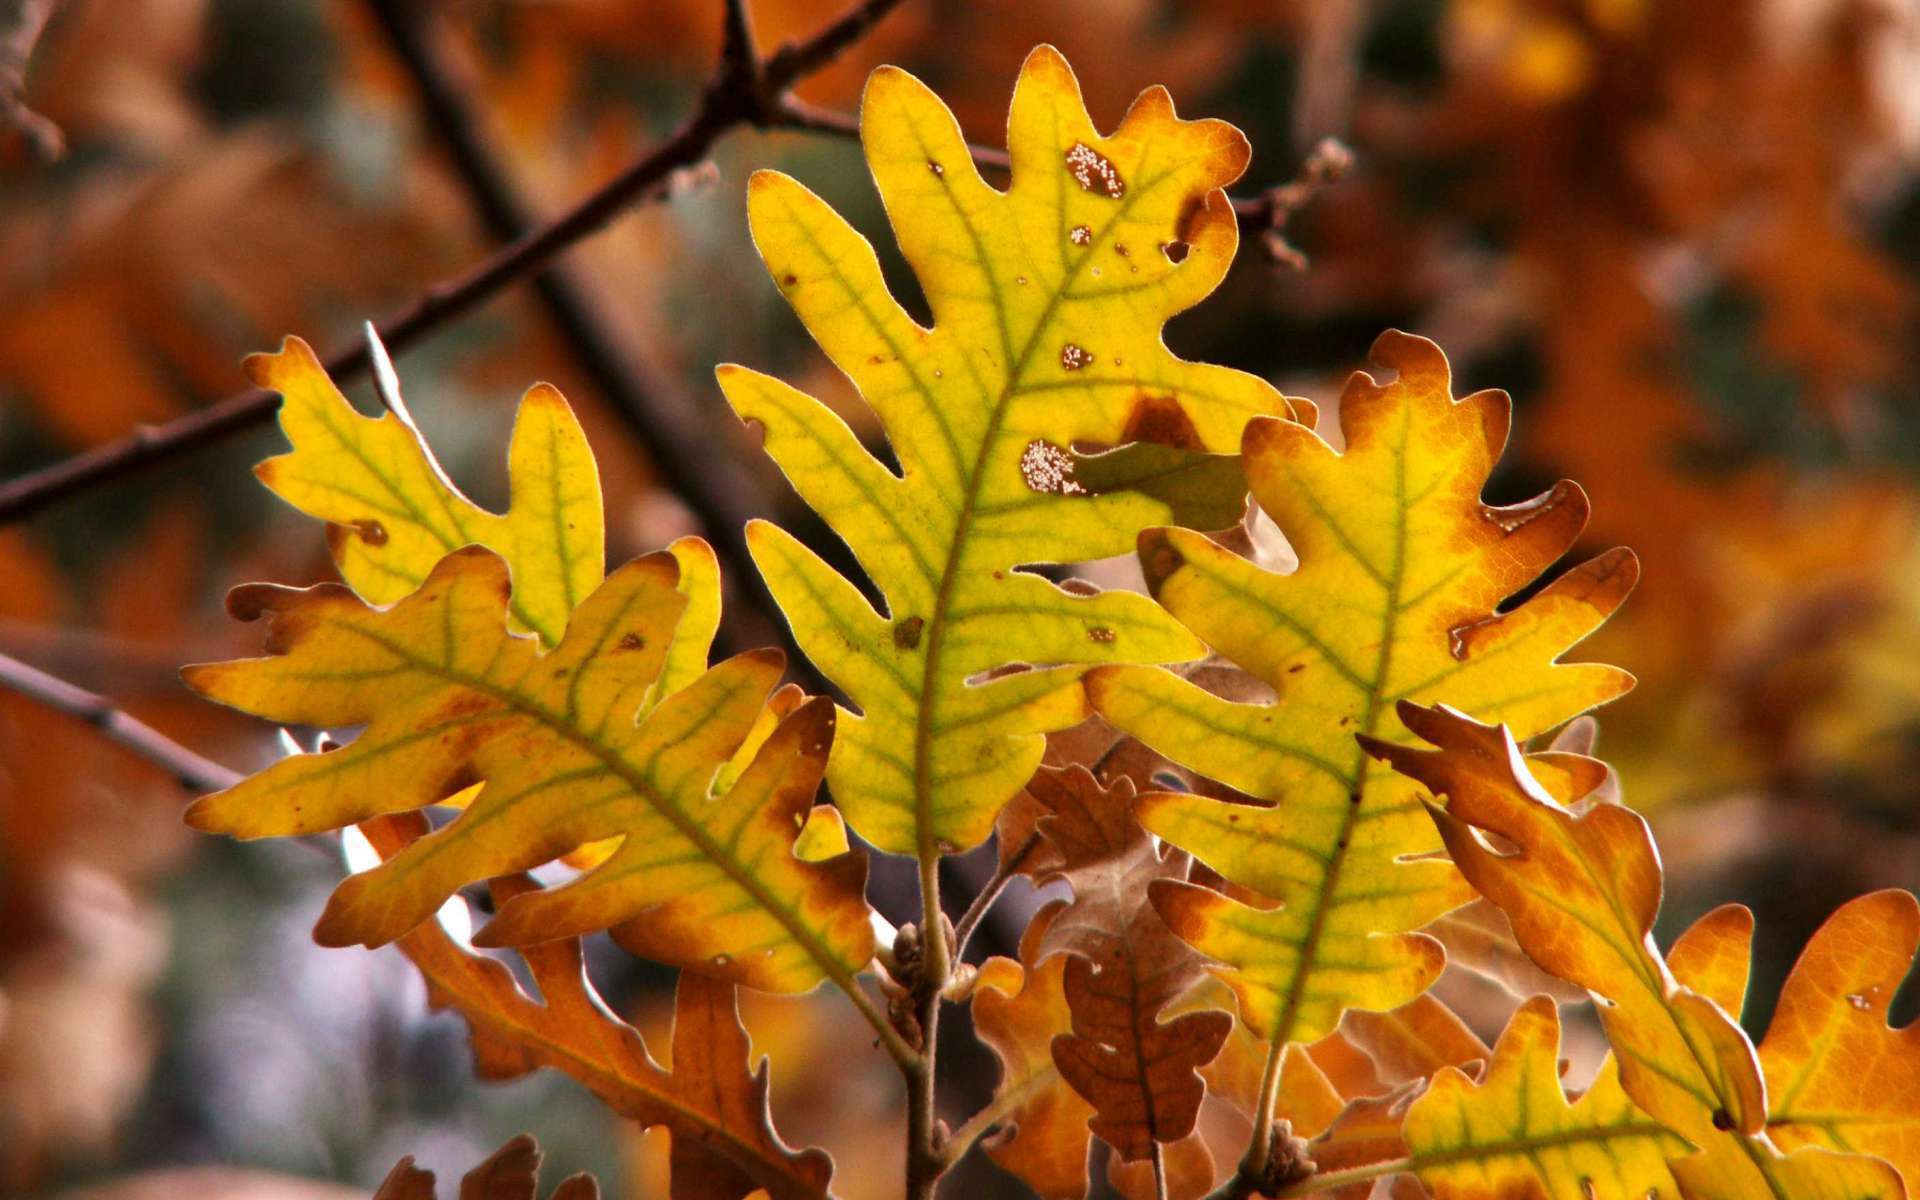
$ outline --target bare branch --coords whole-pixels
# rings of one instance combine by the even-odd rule
[[[764,124],[771,107],[767,89],[778,91],[828,64],[901,0],[866,0],[808,40],[782,49],[763,65],[761,89],[752,93],[715,84],[675,132],[624,171],[551,222],[512,241],[465,274],[428,289],[412,305],[377,325],[381,340],[396,353],[531,275],[638,203],[653,196],[682,169],[701,162],[719,139],[741,125]],[[276,410],[273,394],[254,388],[160,427],[144,427],[127,437],[0,485],[0,523],[20,520],[72,495],[183,455],[266,422]],[[337,379],[356,378],[370,367],[365,342],[359,339],[326,358],[326,369]]]
[[[182,785],[198,792],[214,792],[230,787],[242,778],[241,774],[203,757],[122,710],[105,698],[6,655],[0,655],[0,687],[17,692],[93,725],[111,739],[168,771]]]

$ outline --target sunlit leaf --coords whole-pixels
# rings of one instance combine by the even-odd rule
[[[261,463],[255,470],[262,482],[299,510],[331,523],[329,541],[342,578],[370,604],[389,605],[414,591],[446,553],[469,544],[486,545],[507,561],[514,585],[511,609],[515,629],[535,631],[548,646],[558,643],[573,608],[599,585],[604,571],[604,527],[598,471],[577,420],[560,392],[544,384],[529,389],[522,401],[509,450],[513,505],[501,516],[474,505],[450,481],[415,428],[397,412],[366,418],[349,405],[305,341],[289,336],[278,353],[251,356],[246,367],[255,384],[282,394],[280,423],[294,450]]]
[[[830,978],[846,986],[871,957],[873,936],[864,899],[865,860],[856,853],[823,862],[801,862],[792,847],[810,808],[832,732],[833,710],[824,699],[801,705],[772,731],[730,788],[716,797],[713,782],[753,731],[782,670],[778,652],[753,652],[723,662],[634,720],[661,673],[685,599],[676,589],[678,563],[666,552],[640,558],[617,571],[575,611],[565,639],[550,652],[506,627],[506,564],[485,549],[467,548],[442,559],[421,589],[387,610],[370,608],[335,584],[300,591],[258,586],[238,590],[230,604],[242,616],[272,615],[266,658],[189,668],[187,680],[206,696],[278,722],[367,729],[335,753],[293,757],[193,806],[188,819],[198,828],[252,838],[340,828],[377,815],[430,806],[478,784],[464,812],[422,842],[337,888],[315,932],[325,945],[383,944],[416,927],[465,884],[535,866],[603,838],[625,838],[611,856],[573,883],[507,904],[479,935],[485,945],[525,944],[604,928],[637,954],[767,990],[802,991]]]
[[[1356,374],[1340,400],[1343,452],[1296,423],[1256,418],[1245,431],[1244,463],[1255,497],[1289,539],[1301,565],[1289,576],[1271,573],[1194,532],[1167,528],[1142,535],[1140,554],[1156,598],[1215,649],[1272,687],[1277,697],[1266,705],[1225,701],[1163,670],[1102,669],[1089,678],[1089,692],[1101,714],[1163,754],[1275,807],[1232,805],[1181,792],[1149,794],[1139,808],[1148,827],[1237,883],[1282,903],[1260,910],[1213,891],[1171,883],[1155,885],[1155,901],[1173,929],[1226,967],[1243,1016],[1263,1038],[1308,1041],[1332,1031],[1345,1009],[1392,1010],[1425,990],[1444,960],[1438,943],[1414,930],[1471,898],[1452,866],[1436,858],[1402,861],[1439,848],[1410,783],[1369,762],[1354,735],[1404,740],[1393,702],[1439,697],[1535,734],[1624,692],[1632,679],[1613,666],[1556,664],[1557,657],[1603,622],[1630,590],[1638,570],[1630,553],[1615,550],[1570,570],[1517,608],[1496,610],[1566,552],[1587,521],[1586,497],[1569,482],[1524,505],[1494,509],[1479,496],[1506,439],[1510,406],[1504,394],[1485,392],[1454,401],[1446,359],[1429,340],[1388,332],[1374,345],[1374,360],[1399,373],[1388,385]]]
[[[1710,992],[1697,991],[1677,979],[1650,936],[1663,889],[1659,859],[1645,820],[1615,802],[1589,802],[1569,810],[1541,785],[1510,733],[1446,709],[1403,704],[1399,715],[1433,750],[1369,741],[1368,749],[1446,801],[1426,804],[1454,860],[1476,888],[1509,915],[1519,943],[1539,966],[1606,999],[1597,1012],[1618,1060],[1621,1085],[1637,1106],[1699,1150],[1672,1162],[1674,1176],[1693,1200],[1757,1196],[1812,1200],[1848,1195],[1860,1200],[1891,1200],[1904,1194],[1898,1173],[1881,1160],[1809,1146],[1789,1155],[1770,1138],[1768,1082],[1752,1045],[1721,1003],[1733,991],[1724,948],[1692,947],[1682,960],[1700,966]],[[1605,782],[1606,770],[1594,760],[1552,751],[1535,760],[1575,780],[1566,793],[1576,798]],[[1495,848],[1486,835],[1496,835],[1515,849]]]
[[[763,522],[749,529],[754,556],[808,656],[858,709],[842,718],[827,776],[852,828],[883,850],[921,855],[974,846],[1042,759],[1043,735],[1087,715],[1079,679],[1088,664],[1181,662],[1205,653],[1201,643],[1140,595],[1074,593],[1018,566],[1092,559],[1127,552],[1138,529],[1177,515],[1133,463],[1086,464],[1118,472],[1097,491],[1079,480],[1075,450],[1147,440],[1217,454],[1234,450],[1248,416],[1290,412],[1283,396],[1254,376],[1177,359],[1162,346],[1161,325],[1218,285],[1236,248],[1236,223],[1221,189],[1248,163],[1247,141],[1222,121],[1179,121],[1163,88],[1145,91],[1110,138],[1095,132],[1066,61],[1044,46],[1026,60],[1008,122],[1013,182],[1003,193],[980,179],[953,117],[925,85],[893,67],[874,72],[865,92],[860,125],[867,157],[899,241],[932,310],[933,328],[920,327],[889,293],[872,247],[816,195],[783,174],[756,173],[748,191],[753,238],[775,281],[820,345],[878,414],[902,472],[894,474],[826,407],[784,383],[737,366],[721,367],[719,381],[739,415],[764,427],[767,448],[803,497],[848,545],[884,597],[885,614],[790,534]],[[980,678],[1014,662],[1038,669]]]

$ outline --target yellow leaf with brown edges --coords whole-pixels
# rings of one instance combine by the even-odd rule
[[[1237,224],[1223,191],[1247,166],[1248,142],[1223,121],[1180,121],[1164,88],[1144,91],[1109,137],[1095,130],[1065,59],[1044,45],[1025,60],[1007,123],[1012,181],[1003,192],[980,178],[954,117],[927,86],[895,67],[874,72],[862,97],[861,142],[896,236],[932,311],[932,328],[920,326],[891,295],[872,247],[820,198],[789,177],[763,170],[748,185],[752,237],[776,284],[824,351],[875,411],[900,466],[897,474],[866,449],[838,416],[794,387],[739,366],[721,366],[718,380],[737,414],[764,427],[766,448],[800,494],[848,546],[884,598],[884,612],[792,535],[763,521],[749,527],[750,549],[806,654],[848,697],[827,777],[851,828],[882,850],[928,858],[977,845],[1043,758],[1044,736],[1088,715],[1079,677],[1093,664],[1182,662],[1205,654],[1200,642],[1141,595],[1071,591],[1023,567],[1125,554],[1140,527],[1187,517],[1163,463],[1082,459],[1075,449],[1150,441],[1219,455],[1234,450],[1249,416],[1291,412],[1287,399],[1255,376],[1175,358],[1162,343],[1162,325],[1215,289],[1237,246]],[[1211,484],[1195,521],[1216,522],[1225,507]]]
[[[1679,1194],[1666,1160],[1687,1150],[1685,1141],[1637,1109],[1621,1088],[1611,1061],[1584,1095],[1570,1104],[1559,1080],[1560,1025],[1553,1000],[1536,996],[1517,1009],[1499,1040],[1484,1077],[1476,1082],[1456,1067],[1443,1068],[1407,1112],[1403,1129],[1411,1170],[1438,1200],[1500,1200],[1527,1195],[1546,1200],[1677,1200]]]
[[[1507,438],[1511,403],[1499,392],[1453,399],[1448,362],[1432,341],[1390,331],[1375,342],[1373,360],[1398,373],[1388,384],[1356,373],[1338,406],[1346,448],[1337,452],[1305,426],[1261,417],[1246,427],[1242,459],[1256,499],[1294,546],[1300,567],[1288,576],[1272,573],[1199,534],[1169,527],[1142,535],[1139,554],[1156,598],[1219,653],[1254,674],[1277,694],[1269,704],[1226,701],[1164,670],[1103,667],[1087,681],[1101,715],[1162,753],[1272,807],[1225,804],[1189,793],[1149,793],[1139,807],[1146,826],[1232,881],[1281,903],[1265,910],[1193,885],[1155,884],[1155,902],[1176,932],[1220,964],[1252,1029],[1276,1043],[1319,1039],[1351,1008],[1388,1011],[1422,993],[1442,967],[1440,945],[1415,930],[1471,897],[1450,864],[1424,855],[1439,848],[1411,784],[1369,760],[1354,735],[1406,741],[1394,702],[1439,697],[1536,734],[1626,691],[1632,678],[1614,667],[1556,661],[1615,611],[1638,575],[1632,554],[1614,550],[1568,571],[1521,605],[1497,610],[1566,552],[1587,522],[1586,496],[1569,482],[1528,503],[1496,509],[1479,496]]]
[[[563,396],[548,384],[530,387],[521,403],[508,452],[513,501],[506,514],[493,514],[472,503],[453,485],[410,420],[393,411],[372,419],[359,413],[337,389],[307,342],[289,336],[278,353],[251,355],[245,366],[254,383],[282,395],[279,421],[293,451],[259,463],[255,473],[270,489],[301,511],[330,523],[329,542],[343,579],[369,604],[388,605],[417,590],[444,555],[469,544],[486,545],[507,561],[515,588],[510,607],[515,629],[535,631],[547,646],[559,642],[573,608],[598,586],[604,572],[604,522],[598,471],[582,430]]]
[[[574,882],[507,903],[478,936],[483,945],[521,945],[603,929],[635,953],[724,980],[776,991],[805,991],[828,979],[848,987],[873,953],[862,854],[805,862],[792,849],[811,806],[832,734],[833,710],[824,699],[801,705],[773,729],[729,789],[714,795],[715,781],[753,731],[783,669],[778,651],[751,652],[721,663],[640,714],[658,684],[686,598],[678,590],[678,561],[663,551],[616,570],[573,614],[564,639],[550,651],[507,628],[507,566],[489,551],[473,546],[445,557],[420,589],[388,609],[371,608],[336,584],[301,590],[256,586],[238,589],[229,604],[241,616],[271,615],[267,657],[188,668],[186,678],[201,694],[278,723],[366,729],[338,751],[289,758],[189,808],[195,827],[245,838],[301,835],[433,805],[466,790],[465,811],[412,848],[339,885],[315,931],[323,945],[385,944],[421,924],[454,892],[472,882],[527,869],[608,838],[622,839],[612,854]]]
[[[1426,804],[1455,863],[1480,892],[1509,915],[1518,942],[1539,966],[1606,999],[1597,1012],[1617,1059],[1621,1086],[1639,1108],[1699,1150],[1672,1161],[1673,1174],[1691,1200],[1773,1196],[1780,1200],[1822,1200],[1851,1194],[1858,1200],[1893,1200],[1904,1195],[1898,1174],[1882,1160],[1812,1147],[1785,1154],[1768,1133],[1769,1094],[1756,1051],[1721,1002],[1731,990],[1723,964],[1704,971],[1712,991],[1695,991],[1676,977],[1650,937],[1663,890],[1659,858],[1644,819],[1620,805],[1600,798],[1565,807],[1539,782],[1508,729],[1484,725],[1450,709],[1404,704],[1401,721],[1435,748],[1426,749],[1369,740],[1369,750],[1446,802]],[[1606,783],[1607,771],[1596,760],[1550,751],[1535,760],[1569,780],[1564,794],[1579,798]],[[1720,963],[1725,953],[1694,948],[1682,960]]]

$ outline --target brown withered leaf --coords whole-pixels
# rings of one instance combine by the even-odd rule
[[[532,1134],[522,1134],[512,1138],[462,1178],[458,1194],[459,1200],[537,1200],[539,1169],[544,1155]],[[411,1155],[401,1158],[374,1194],[373,1200],[436,1200],[435,1174],[416,1166]],[[582,1172],[566,1178],[553,1192],[549,1200],[599,1200],[599,1187],[592,1176]]]
[[[579,1080],[616,1111],[644,1126],[665,1126],[672,1135],[672,1191],[677,1200],[735,1200],[761,1188],[774,1200],[819,1200],[827,1195],[833,1160],[821,1149],[795,1151],[782,1142],[770,1123],[766,1065],[750,1071],[748,1036],[737,1016],[733,986],[683,972],[677,990],[671,1067],[659,1066],[636,1030],[610,1013],[586,977],[578,938],[557,939],[521,949],[544,1003],[525,992],[503,962],[473,953],[456,941],[438,921],[428,921],[397,941],[427,983],[431,1005],[459,1012],[471,1029],[476,1068],[486,1078],[512,1078],[543,1066],[559,1069]],[[382,857],[389,857],[426,833],[425,817],[412,813],[378,818],[359,827]],[[497,904],[538,889],[526,876],[508,876],[491,883]]]
[[[1053,1061],[1071,1087],[1096,1106],[1091,1128],[1127,1162],[1149,1158],[1155,1143],[1177,1142],[1192,1132],[1207,1088],[1197,1070],[1215,1059],[1232,1028],[1232,1016],[1219,1010],[1191,1012],[1162,1023],[1160,1011],[1204,975],[1199,957],[1173,935],[1144,901],[1145,889],[1140,889],[1123,937],[1111,940],[1099,958],[1074,957],[1068,961],[1064,983],[1073,1031],[1052,1041]]]

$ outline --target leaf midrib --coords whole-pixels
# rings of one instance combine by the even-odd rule
[[[775,897],[708,835],[705,828],[637,774],[621,755],[606,747],[561,716],[489,680],[419,658],[404,647],[368,629],[333,620],[333,627],[366,639],[432,677],[488,695],[508,709],[538,722],[560,737],[586,751],[664,817],[710,861],[780,923],[835,983],[845,988],[857,987],[853,972],[816,937],[813,931],[782,905],[775,902]]]
[[[949,543],[927,628],[927,651],[916,715],[914,751],[916,843],[920,861],[932,861],[939,852],[933,830],[931,763],[935,699],[941,690],[939,669],[953,596],[985,472],[989,450],[996,446],[1010,401],[1021,393],[1021,381],[1045,332],[1067,296],[1069,287],[1135,201],[1169,177],[1170,170],[1128,192],[1077,261],[1073,261],[1049,297],[1016,359],[1008,365],[1007,375],[970,465],[967,485]],[[971,231],[971,220],[955,205],[955,213]],[[1001,309],[998,289],[993,292],[997,311]]]

